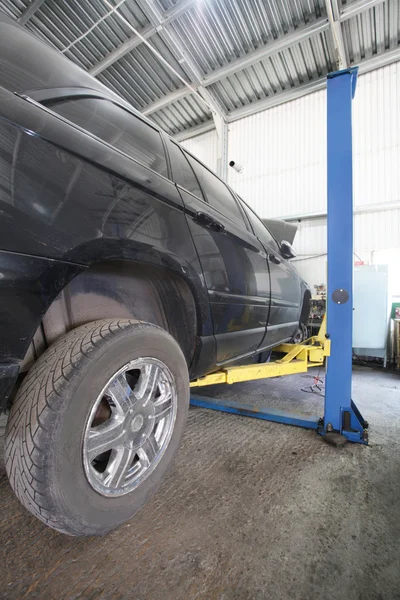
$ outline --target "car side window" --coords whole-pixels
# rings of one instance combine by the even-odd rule
[[[279,247],[274,237],[270,233],[266,226],[262,222],[261,220],[245,202],[240,198],[239,198],[242,208],[244,209],[253,229],[254,233],[258,239],[262,242],[264,246],[268,246],[276,251],[279,251]]]
[[[239,207],[234,197],[227,186],[215,175],[200,163],[189,155],[185,153],[193,169],[206,196],[208,203],[241,227],[247,229],[246,223]]]
[[[166,157],[160,133],[142,120],[115,104],[105,99],[83,97],[57,101],[47,104],[51,110],[93,134],[126,154],[138,162],[164,176],[168,176]]]
[[[202,199],[204,199],[204,197],[201,190],[196,176],[184,153],[179,146],[170,140],[168,140],[168,147],[171,163],[173,179],[174,182],[193,194]]]

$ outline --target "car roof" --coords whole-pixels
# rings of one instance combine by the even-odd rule
[[[41,40],[0,11],[0,85],[13,92],[24,93],[28,95],[30,91],[63,88],[83,88],[97,91],[123,105],[127,106],[142,119],[157,129],[161,129],[132,106],[132,105],[94,77],[45,42]]]
[[[97,91],[105,96],[126,107],[156,130],[163,131],[156,123],[146,117],[124,99],[76,64],[23,27],[0,11],[0,85],[13,92],[23,93],[29,95],[29,92],[44,90],[52,90],[66,88],[80,88]],[[189,152],[191,156],[215,175],[215,173],[200,160]],[[170,140],[182,147],[172,136],[164,132]]]
[[[73,85],[94,88],[100,91],[109,90],[104,85],[49,45],[41,40],[0,11],[0,84],[12,91],[22,91],[19,86],[23,85],[24,89],[66,87]],[[13,81],[10,71],[13,67],[16,73]],[[26,78],[26,83],[22,82],[22,78]]]

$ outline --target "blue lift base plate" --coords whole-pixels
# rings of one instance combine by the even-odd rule
[[[342,409],[343,418],[341,423],[349,429],[343,429],[335,432],[329,428],[324,428],[324,423],[322,418],[316,416],[300,415],[270,408],[240,403],[234,401],[223,399],[217,399],[205,396],[191,395],[190,401],[190,405],[233,414],[244,416],[315,430],[320,436],[328,436],[332,433],[340,434],[345,437],[347,441],[364,444],[368,444],[368,433],[366,425],[354,403],[348,409]]]

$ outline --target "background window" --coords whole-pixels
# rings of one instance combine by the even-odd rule
[[[53,111],[97,136],[128,155],[140,163],[167,177],[167,164],[163,145],[159,132],[127,111],[106,100],[93,98],[79,98],[51,103],[50,107]]]
[[[207,199],[208,203],[240,226],[246,229],[244,218],[236,201],[228,188],[222,181],[194,159],[190,155],[186,155],[193,168]]]
[[[186,157],[180,147],[168,139],[168,145],[174,182],[193,194],[203,199],[204,198],[197,179]]]

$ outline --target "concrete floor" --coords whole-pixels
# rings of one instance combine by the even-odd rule
[[[198,409],[191,409],[186,435],[174,467],[159,491],[134,519],[104,538],[79,539],[66,537],[47,528],[24,510],[13,495],[0,461],[0,535],[1,541],[0,598],[151,600],[206,599],[240,599],[309,600],[315,598],[394,600],[400,597],[400,377],[361,368],[354,372],[354,399],[370,424],[371,446],[349,445],[341,451],[328,446],[314,432],[252,419]],[[260,402],[290,410],[322,414],[323,399],[300,391],[313,381],[305,375],[204,390],[209,395],[234,396],[237,401]]]

